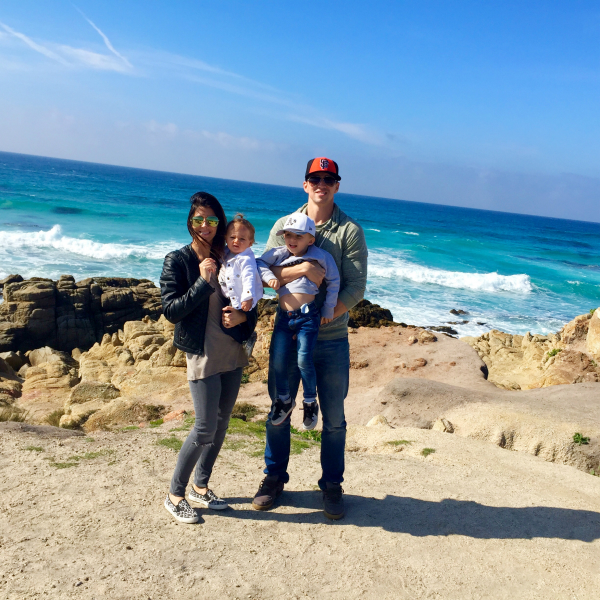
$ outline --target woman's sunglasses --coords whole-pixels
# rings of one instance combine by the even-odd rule
[[[200,216],[192,217],[192,227],[200,227],[204,225],[204,223],[211,227],[217,227],[219,223],[219,219],[214,216],[204,217]]]
[[[311,176],[306,179],[311,185],[316,186],[322,181],[329,187],[333,186],[337,181],[337,179],[333,177],[329,176],[323,177]]]

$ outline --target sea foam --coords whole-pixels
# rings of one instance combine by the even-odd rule
[[[63,235],[61,225],[55,225],[48,231],[27,232],[17,231],[13,232],[5,231],[0,231],[0,246],[13,250],[17,248],[27,250],[53,249],[59,251],[100,260],[109,260],[135,258],[144,258],[152,260],[163,259],[166,253],[180,246],[177,242],[162,242],[154,244],[142,245],[110,243],[100,243],[88,239],[78,238]]]
[[[396,279],[400,278],[422,284],[433,284],[451,288],[490,292],[506,291],[522,294],[529,294],[532,290],[530,278],[527,274],[501,275],[497,272],[485,273],[471,273],[456,271],[450,271],[423,266],[401,259],[383,255],[379,253],[372,253],[369,262],[369,276],[390,279]]]

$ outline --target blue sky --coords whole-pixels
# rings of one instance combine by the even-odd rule
[[[578,219],[600,221],[600,4],[596,2],[466,2],[456,1],[336,2],[212,1],[146,2],[4,0],[0,8],[0,150],[287,185],[300,185],[307,159],[324,154],[339,161],[344,192]]]

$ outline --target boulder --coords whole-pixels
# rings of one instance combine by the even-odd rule
[[[60,427],[69,429],[78,428],[89,419],[89,417],[103,408],[106,401],[98,400],[96,401],[91,401],[81,404],[76,404],[69,407],[60,419]]]
[[[588,352],[596,359],[600,360],[600,310],[595,310],[589,321],[588,330],[586,336],[586,347]]]
[[[378,327],[394,325],[392,313],[387,309],[381,307],[366,300],[362,300],[349,310],[349,318],[348,325],[351,327]]]
[[[113,400],[120,396],[120,391],[113,385],[109,383],[103,383],[95,381],[83,381],[72,388],[69,398],[65,403],[65,408],[77,404],[83,404],[92,401],[108,401]]]
[[[7,352],[0,353],[0,358],[4,360],[7,364],[11,366],[14,371],[18,372],[23,365],[27,363],[27,359],[25,357],[21,352],[16,352],[11,351]]]

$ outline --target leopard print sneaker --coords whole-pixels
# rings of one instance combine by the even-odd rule
[[[171,501],[169,495],[167,495],[164,504],[167,511],[177,520],[183,523],[188,523],[190,524],[198,522],[199,518],[195,510],[191,508],[187,501],[183,499],[176,505]]]

